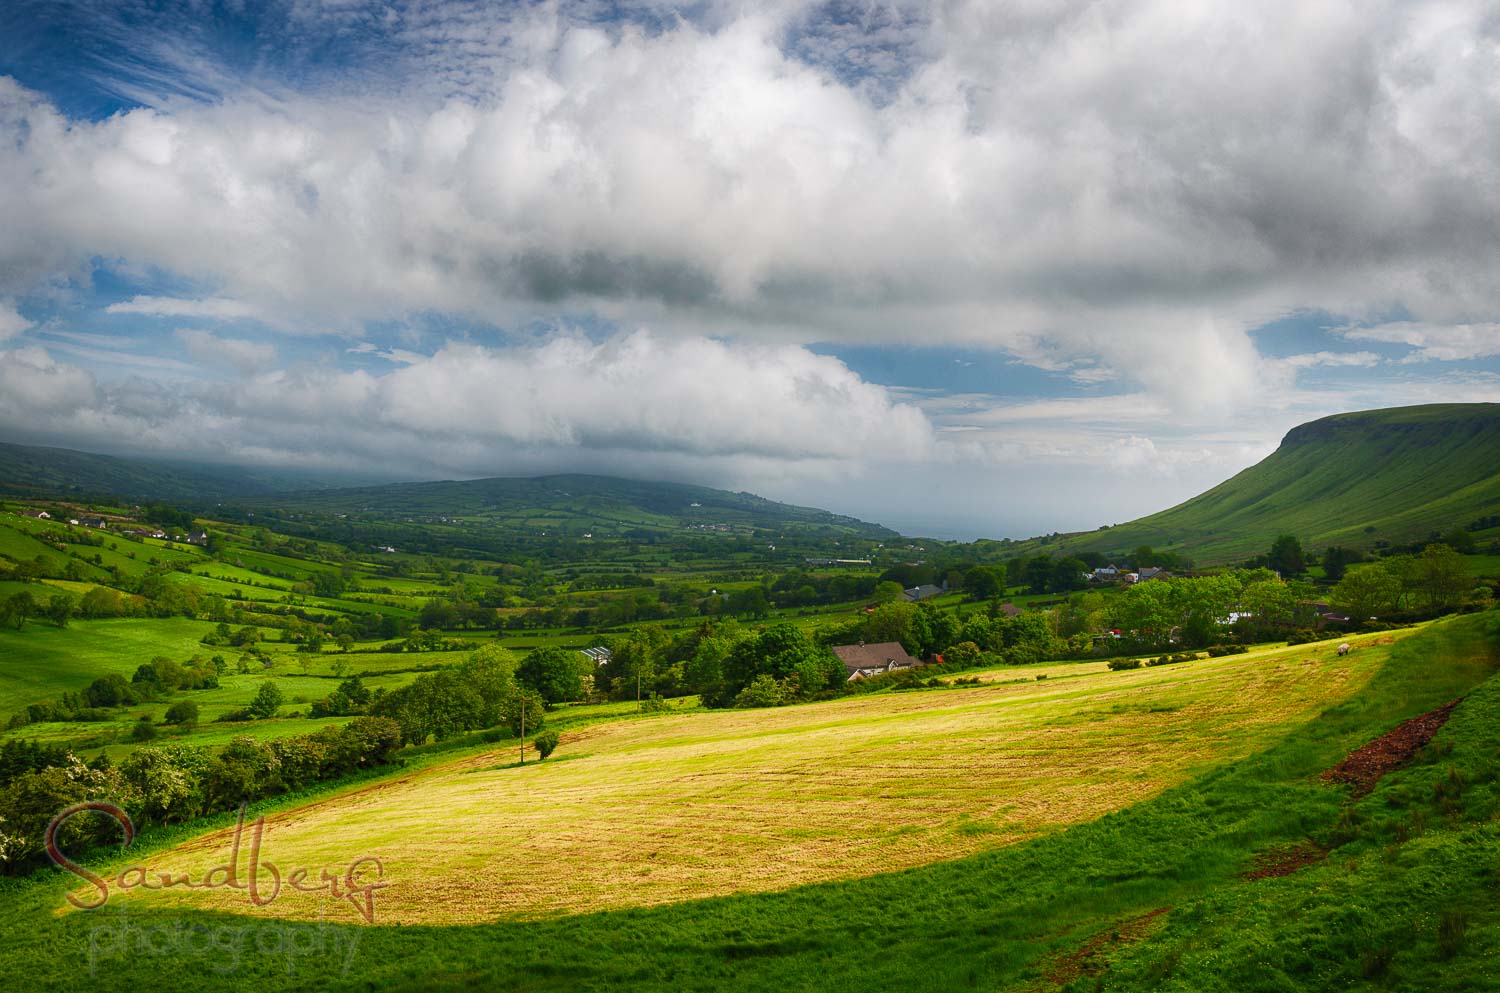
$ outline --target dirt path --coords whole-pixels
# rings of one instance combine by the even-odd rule
[[[1369,794],[1382,776],[1408,763],[1431,739],[1446,722],[1460,701],[1454,700],[1442,706],[1404,722],[1386,734],[1370,742],[1353,752],[1337,765],[1323,773],[1321,777],[1325,781],[1350,785],[1355,797]]]

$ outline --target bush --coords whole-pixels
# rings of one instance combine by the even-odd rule
[[[130,684],[121,675],[112,673],[98,678],[85,689],[84,697],[89,706],[104,708],[108,707],[129,706],[139,702],[138,696]]]
[[[559,733],[554,730],[542,733],[534,738],[533,743],[543,761],[550,756],[556,748],[559,742]]]
[[[188,724],[196,722],[199,716],[199,707],[194,701],[179,701],[167,709],[163,722],[170,724]]]
[[[1139,659],[1122,658],[1110,660],[1107,664],[1109,669],[1115,671],[1131,670],[1141,668],[1142,663]]]
[[[1313,630],[1297,630],[1290,633],[1286,639],[1286,645],[1292,646],[1330,639],[1343,637],[1342,633],[1325,633]]]
[[[738,708],[745,708],[779,706],[786,701],[782,686],[770,674],[762,674],[755,677],[752,682],[735,696],[733,705]]]
[[[654,692],[647,697],[639,701],[639,711],[645,713],[653,713],[662,712],[672,709],[669,701],[658,694]]]
[[[1247,653],[1250,648],[1242,645],[1224,644],[1226,645],[1214,645],[1206,649],[1208,656],[1214,658]]]
[[[133,742],[144,742],[154,740],[157,736],[157,730],[148,716],[143,716],[132,728],[129,738]]]

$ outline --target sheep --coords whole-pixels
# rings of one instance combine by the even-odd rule
[[[1348,654],[1351,649],[1350,643],[1342,643],[1337,648],[1337,655],[1342,657]]]

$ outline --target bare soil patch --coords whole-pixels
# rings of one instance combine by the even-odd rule
[[[1402,723],[1389,732],[1354,751],[1341,762],[1321,775],[1322,780],[1351,786],[1354,796],[1363,796],[1372,791],[1377,781],[1387,773],[1405,765],[1423,748],[1446,722],[1460,701],[1454,700],[1440,707]]]
[[[1275,847],[1256,854],[1254,866],[1243,876],[1247,881],[1287,876],[1307,866],[1323,861],[1329,852],[1310,840]]]
[[[1095,934],[1074,951],[1056,958],[1048,968],[1044,978],[1047,984],[1058,987],[1064,987],[1080,978],[1097,976],[1107,968],[1109,955],[1120,947],[1146,938],[1161,923],[1159,919],[1170,911],[1171,907],[1162,907],[1136,917],[1125,919]]]

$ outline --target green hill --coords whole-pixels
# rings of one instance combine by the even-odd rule
[[[1239,560],[1265,551],[1277,534],[1294,533],[1308,548],[1335,545],[1368,547],[1381,540],[1399,543],[1500,514],[1500,404],[1438,404],[1347,413],[1309,422],[1290,431],[1274,454],[1204,493],[1170,509],[1112,528],[1034,541],[1052,553],[1090,551],[1122,555],[1142,545],[1184,552],[1203,565]]]
[[[0,443],[0,493],[20,497],[118,498],[172,502],[208,502],[287,490],[332,485],[336,480],[293,471],[259,470],[239,467],[131,459],[61,448]],[[344,479],[337,481],[345,485],[366,480]]]
[[[343,478],[277,470],[130,459],[58,448],[0,444],[0,494],[30,498],[114,499],[163,501],[204,513],[219,513],[226,504],[260,513],[337,516],[343,521],[408,521],[441,532],[445,525],[484,525],[526,534],[566,535],[677,532],[687,529],[736,532],[793,530],[832,537],[845,535],[884,540],[898,535],[887,528],[823,510],[779,503],[748,493],[677,483],[653,482],[584,474],[426,482],[370,483],[369,478]]]
[[[555,534],[702,529],[820,530],[882,539],[896,536],[896,531],[824,510],[778,503],[752,494],[677,483],[651,482],[593,475],[573,474],[525,478],[500,477],[473,480],[403,483],[256,497],[248,502],[282,511],[391,518],[455,518],[518,529],[549,530]]]

